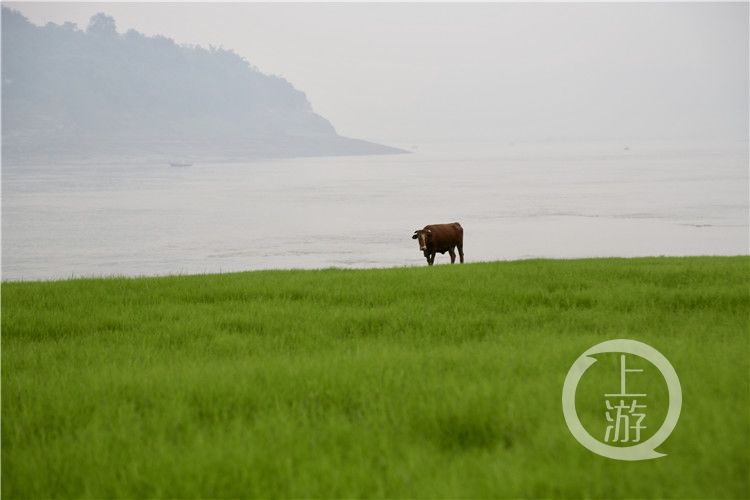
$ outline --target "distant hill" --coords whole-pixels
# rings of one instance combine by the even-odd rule
[[[162,36],[149,37],[132,30],[124,34],[117,33],[114,19],[103,14],[92,17],[85,32],[73,24],[35,26],[17,11],[2,8],[2,122],[3,160],[12,162],[43,159],[58,161],[97,158],[153,158],[234,159],[334,155],[398,153],[402,150],[338,135],[330,122],[313,111],[305,95],[284,79],[264,74],[234,52],[224,49],[181,46]]]

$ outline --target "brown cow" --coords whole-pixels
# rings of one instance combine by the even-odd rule
[[[414,232],[412,239],[418,239],[420,249],[426,258],[429,266],[433,265],[436,253],[438,252],[443,254],[447,251],[450,255],[452,264],[455,263],[455,250],[457,247],[460,258],[460,262],[464,263],[463,242],[463,228],[458,222],[448,224],[438,224],[428,225],[421,229]]]

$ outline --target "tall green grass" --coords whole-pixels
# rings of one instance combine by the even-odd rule
[[[515,497],[620,498],[644,497],[747,498],[750,494],[750,257],[710,257],[508,262],[377,270],[276,271],[183,277],[91,279],[2,285],[2,493],[4,498],[90,497]],[[658,449],[668,456],[644,462],[619,462],[595,455],[576,442],[565,425],[560,402],[563,379],[574,360],[591,345],[612,338],[630,338],[651,344],[670,360],[680,377],[684,400],[681,418],[672,436]],[[602,386],[612,383],[602,374]]]

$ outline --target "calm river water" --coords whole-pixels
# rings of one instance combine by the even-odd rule
[[[410,235],[425,224],[458,221],[464,226],[466,262],[503,259],[665,255],[748,255],[748,143],[713,145],[659,143],[601,144],[420,146],[412,155],[310,158],[223,164],[200,163],[182,168],[146,161],[136,164],[4,165],[2,171],[2,276],[3,280],[54,279],[83,276],[146,275],[219,272],[276,268],[367,267],[426,265]],[[449,262],[447,254],[436,258],[437,265]]]

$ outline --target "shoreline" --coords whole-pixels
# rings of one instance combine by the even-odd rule
[[[408,270],[413,270],[422,268],[431,269],[446,267],[452,267],[459,268],[463,266],[508,265],[524,263],[552,264],[561,263],[610,262],[639,262],[678,260],[747,259],[750,266],[750,254],[736,254],[732,255],[680,255],[630,256],[626,257],[614,256],[599,257],[557,258],[535,257],[501,260],[492,260],[468,262],[463,264],[437,263],[431,267],[423,263],[411,265],[375,267],[341,267],[335,266],[306,268],[302,267],[257,269],[251,269],[235,271],[196,273],[177,273],[146,275],[122,275],[78,276],[56,279],[0,279],[1,285],[63,283],[87,281],[98,282],[120,280],[128,280],[132,281],[143,280],[185,278],[189,279],[202,278],[227,277],[240,275],[309,273],[332,272],[359,272],[363,273]]]

